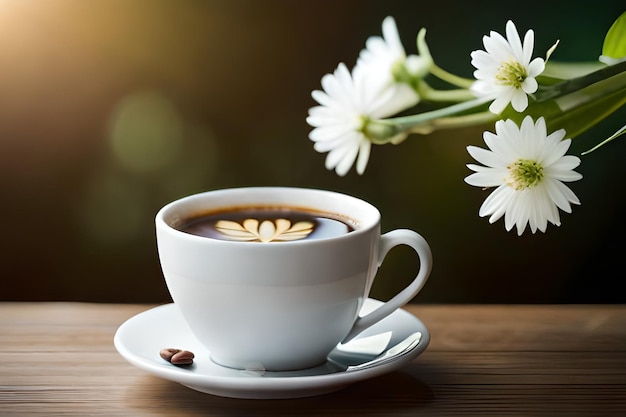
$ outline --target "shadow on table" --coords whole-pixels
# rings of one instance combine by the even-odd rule
[[[385,415],[395,410],[422,408],[434,400],[432,389],[405,371],[399,371],[368,380],[358,382],[342,390],[326,395],[294,399],[284,399],[256,400],[225,398],[198,392],[171,381],[164,380],[151,376],[140,379],[135,387],[129,391],[127,399],[131,407],[153,412],[157,415],[174,415],[182,417],[191,415],[240,416],[248,415],[263,416],[293,416],[296,409],[299,415],[313,415],[318,416],[340,414],[348,410],[356,415]]]

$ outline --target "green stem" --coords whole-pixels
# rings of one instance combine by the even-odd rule
[[[475,126],[495,121],[499,116],[489,111],[452,117],[442,117],[431,121],[424,129],[420,126],[410,130],[411,133],[429,133],[435,130],[452,129]]]
[[[400,131],[405,131],[411,129],[431,120],[442,117],[452,116],[459,113],[473,109],[493,100],[493,98],[479,98],[463,102],[442,108],[418,114],[393,118],[378,120],[381,123],[395,126]]]
[[[425,39],[426,33],[426,29],[422,28],[418,33],[416,42],[417,46],[418,54],[422,57],[431,61],[430,69],[430,73],[451,84],[461,88],[468,89],[475,80],[459,77],[444,70],[435,64],[426,41]]]
[[[492,100],[492,98],[479,98],[472,100],[463,102],[427,112],[406,116],[368,121],[363,129],[365,134],[374,144],[382,144],[389,143],[394,137],[403,132],[420,132],[432,131],[439,122],[435,119],[444,118],[443,124],[453,124],[456,117],[462,113],[481,107],[486,103]],[[483,115],[474,119],[475,124],[481,123],[485,120]],[[462,119],[464,126],[468,126],[472,118],[469,117]],[[465,116],[470,116],[477,113],[473,113]]]
[[[471,87],[471,86],[475,80],[462,77],[456,75],[448,72],[437,65],[433,62],[430,68],[430,72],[437,77],[455,86],[467,89]]]
[[[608,138],[592,148],[586,151],[581,153],[582,156],[586,155],[596,150],[602,146],[613,140],[618,137],[623,135],[626,134],[626,125],[619,130],[614,134]]]
[[[433,88],[425,82],[423,81],[417,85],[417,92],[421,99],[437,102],[458,102],[467,101],[475,98],[475,95],[470,90],[466,89],[439,90]]]

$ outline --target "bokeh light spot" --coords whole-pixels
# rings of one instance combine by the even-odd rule
[[[164,169],[177,160],[183,146],[184,132],[184,125],[178,112],[172,103],[161,94],[154,92],[139,92],[128,96],[121,100],[114,112],[111,122],[110,139],[116,157],[123,167],[133,172],[142,173],[153,173]]]

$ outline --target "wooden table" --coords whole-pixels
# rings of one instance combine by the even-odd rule
[[[502,306],[412,305],[405,308],[419,317],[430,330],[432,339],[427,351],[402,370],[356,384],[336,393],[310,398],[283,400],[243,400],[218,397],[197,392],[176,383],[160,379],[130,365],[115,350],[112,340],[117,327],[127,319],[152,306],[75,303],[0,303],[0,416],[220,416],[348,416],[451,416],[462,415],[485,416],[626,416],[626,306]]]

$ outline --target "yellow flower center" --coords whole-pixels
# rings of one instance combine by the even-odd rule
[[[524,81],[528,76],[527,70],[522,64],[515,60],[516,59],[511,58],[508,62],[502,62],[498,68],[496,76],[496,80],[502,85],[511,86],[517,89],[520,89]]]
[[[531,188],[539,184],[542,180],[544,176],[543,169],[545,168],[535,161],[524,159],[520,159],[507,166],[509,177],[506,182],[506,183],[517,191]]]

